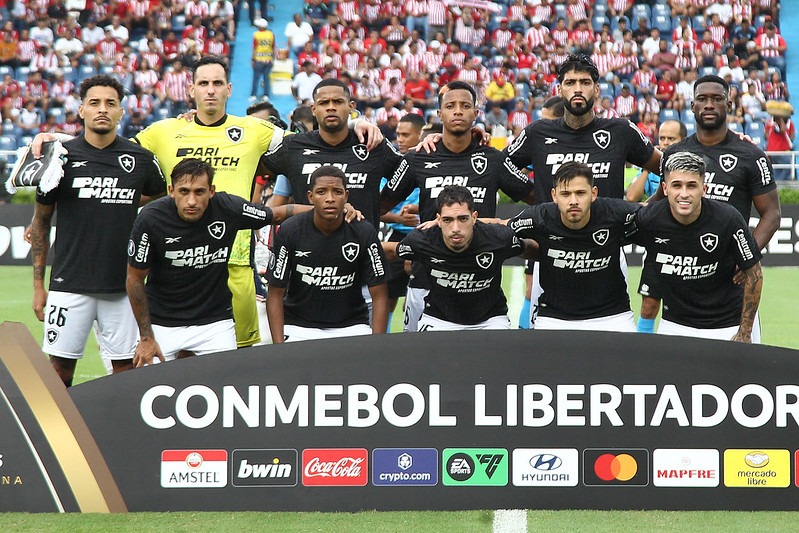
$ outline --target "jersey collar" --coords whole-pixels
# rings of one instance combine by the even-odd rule
[[[221,119],[215,122],[210,124],[206,124],[201,121],[198,117],[199,116],[195,115],[194,120],[195,123],[201,126],[210,127],[214,127],[223,125],[227,119],[228,114],[225,114]]]

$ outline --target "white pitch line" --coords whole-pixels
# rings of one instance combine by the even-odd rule
[[[493,533],[527,533],[527,511],[523,509],[516,509],[514,510],[497,510],[494,512],[493,529]]]

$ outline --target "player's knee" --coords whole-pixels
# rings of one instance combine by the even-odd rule
[[[56,356],[51,356],[50,358],[52,366],[58,375],[67,387],[73,386],[72,385],[77,359],[72,359],[64,358]]]
[[[181,350],[176,354],[176,359],[181,359],[190,357],[194,357],[196,355],[193,351],[185,350]]]
[[[112,372],[115,374],[135,368],[134,367],[132,359],[126,359],[122,360],[111,360],[112,368]]]

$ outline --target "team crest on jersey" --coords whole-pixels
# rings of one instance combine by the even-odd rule
[[[231,126],[226,129],[226,134],[230,141],[234,143],[240,142],[243,137],[243,129],[238,126]]]
[[[342,252],[344,257],[347,261],[352,262],[358,257],[359,249],[360,247],[358,243],[352,242],[348,242],[342,246]]]
[[[594,232],[592,236],[593,239],[596,244],[601,246],[607,243],[609,236],[609,229],[601,229]]]
[[[123,154],[118,157],[118,161],[122,169],[128,173],[131,173],[135,168],[135,159],[132,155],[128,154]]]
[[[604,150],[609,146],[611,138],[610,132],[606,130],[602,129],[593,133],[593,138],[595,142],[599,148]]]
[[[485,171],[487,169],[488,163],[486,156],[482,154],[473,154],[471,157],[471,163],[472,167],[476,173],[482,175]]]
[[[719,239],[717,235],[710,233],[705,233],[700,238],[700,242],[701,246],[705,251],[709,253],[713,252],[716,248],[718,244]]]
[[[363,144],[359,144],[352,147],[352,150],[354,154],[359,160],[364,161],[368,158],[369,154],[367,147]]]
[[[52,329],[48,329],[46,333],[47,342],[50,344],[54,344],[57,340],[59,336],[59,334],[57,330]]]
[[[719,156],[719,164],[723,171],[728,173],[734,169],[737,165],[738,161],[738,157],[734,155],[730,154],[723,154]]]
[[[479,266],[484,269],[487,269],[493,264],[494,256],[493,252],[482,252],[476,256],[476,261]]]
[[[208,225],[208,230],[210,235],[214,238],[219,240],[225,235],[226,225],[224,221],[215,221]]]

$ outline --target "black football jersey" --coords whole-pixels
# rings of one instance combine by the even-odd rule
[[[331,165],[342,170],[348,178],[346,186],[349,193],[349,201],[354,207],[362,212],[366,220],[376,227],[379,225],[379,205],[381,178],[388,178],[393,174],[401,159],[400,153],[387,140],[372,151],[367,150],[366,145],[359,142],[355,133],[351,131],[345,141],[335,146],[326,143],[317,131],[285,136],[281,145],[264,155],[263,160],[266,166],[276,174],[284,174],[291,184],[294,201],[300,204],[309,204],[307,194],[311,174],[321,166]]]
[[[760,260],[761,256],[747,223],[737,210],[721,202],[703,198],[700,216],[696,221],[688,225],[681,224],[672,218],[668,201],[662,201],[640,210],[630,223],[630,240],[646,248],[647,252],[644,265],[644,273],[639,291],[642,295],[649,295],[646,279],[655,279],[658,295],[663,299],[663,318],[688,327],[713,329],[739,325],[743,302],[743,287],[733,283],[736,266],[743,270],[750,268]]]
[[[501,287],[502,265],[507,258],[518,256],[523,250],[522,244],[512,231],[504,226],[483,223],[478,221],[474,227],[474,234],[468,249],[459,253],[451,250],[444,244],[441,227],[434,227],[423,231],[414,230],[397,245],[397,252],[400,257],[424,264],[428,269],[430,291],[425,300],[425,313],[436,318],[460,324],[476,324],[493,317],[507,315],[507,302]]]
[[[368,324],[368,310],[362,294],[362,285],[373,286],[385,283],[385,257],[374,226],[365,221],[342,224],[332,235],[326,235],[317,229],[313,222],[314,212],[310,211],[293,217],[282,224],[276,236],[268,273],[269,285],[285,289],[284,312],[285,324],[316,328],[340,328],[360,324]]]
[[[592,205],[589,223],[584,228],[577,230],[569,229],[562,223],[559,209],[554,202],[529,207],[509,221],[508,226],[521,237],[535,239],[539,244],[540,282],[543,292],[539,299],[539,315],[565,320],[581,320],[603,317],[630,311],[630,305],[626,282],[620,264],[620,252],[625,233],[625,225],[634,212],[640,209],[640,205],[617,199],[597,198]]]
[[[211,198],[205,213],[197,222],[187,222],[179,217],[174,199],[170,197],[161,198],[145,206],[136,221],[129,242],[128,261],[131,266],[143,270],[149,270],[146,287],[152,323],[164,326],[202,325],[232,318],[232,296],[228,288],[228,263],[237,231],[241,229],[254,229],[269,224],[273,217],[271,208],[250,203],[235,195],[218,192]]]
[[[54,254],[50,285],[50,290],[78,293],[108,293],[125,291],[128,240],[139,207],[141,195],[153,196],[165,192],[165,181],[154,155],[139,145],[119,137],[110,145],[102,149],[91,146],[82,135],[63,144],[69,153],[63,166],[64,174],[57,188],[44,195],[37,191],[36,202],[47,205],[56,204],[57,234],[53,247]]]
[[[436,215],[436,199],[443,188],[449,185],[460,185],[469,189],[474,198],[475,209],[481,217],[494,217],[496,212],[497,192],[501,190],[515,201],[522,199],[533,189],[532,184],[526,175],[517,168],[502,152],[490,147],[480,146],[476,141],[465,152],[453,153],[445,147],[443,141],[439,141],[435,152],[429,153],[412,151],[406,154],[396,171],[383,189],[381,197],[395,204],[405,199],[417,186],[420,190],[419,203],[419,215],[422,222],[434,219]]]
[[[707,186],[706,198],[727,202],[740,212],[747,222],[751,213],[752,197],[764,194],[776,189],[771,161],[762,150],[748,141],[741,140],[736,134],[729,132],[721,143],[711,146],[702,145],[695,134],[676,144],[669,147],[665,152],[662,162],[666,161],[669,155],[679,151],[686,151],[699,155],[704,159],[706,166],[705,182]],[[660,176],[665,175],[662,167]]]
[[[531,123],[505,150],[514,164],[521,169],[532,164],[535,180],[536,202],[541,203],[550,201],[554,175],[563,163],[574,161],[586,164],[592,169],[600,197],[624,198],[624,171],[627,161],[641,167],[648,162],[654,151],[652,144],[633,123],[626,119],[608,119],[596,118],[588,125],[577,130],[570,128],[562,118],[555,120],[541,120]]]

